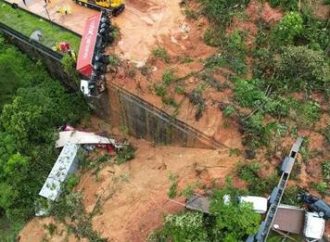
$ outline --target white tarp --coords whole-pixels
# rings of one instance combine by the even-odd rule
[[[58,148],[62,147],[68,142],[75,144],[89,144],[93,145],[100,144],[111,144],[116,148],[121,148],[121,145],[116,144],[116,141],[113,139],[111,139],[88,132],[76,131],[63,131],[59,133],[59,138],[56,142],[56,148]]]
[[[67,176],[76,171],[78,164],[78,152],[81,145],[71,143],[67,143],[63,148],[49,175],[47,179],[39,193],[39,195],[48,199],[54,201],[58,198],[61,192],[61,186],[67,177]]]

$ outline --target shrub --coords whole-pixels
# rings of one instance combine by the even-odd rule
[[[283,49],[281,53],[280,58],[276,66],[276,78],[281,86],[287,86],[291,90],[295,90],[299,91],[302,89],[324,91],[326,91],[330,82],[330,64],[328,63],[323,51],[317,51],[309,49],[304,46],[300,46],[296,47],[287,47]]]
[[[74,81],[77,86],[79,82],[79,75],[76,69],[76,61],[72,58],[70,54],[65,54],[63,58],[62,57],[61,62],[64,68],[65,73]]]
[[[327,160],[321,163],[323,164],[321,165],[322,169],[322,174],[324,179],[326,180],[330,180],[330,160]]]
[[[173,71],[171,70],[165,70],[162,76],[162,80],[164,85],[167,86],[169,86],[175,79],[176,78]]]
[[[248,190],[252,193],[256,195],[263,195],[271,193],[271,192],[276,185],[277,185],[279,177],[275,174],[271,174],[270,176],[266,177],[262,177],[258,174],[261,168],[260,164],[256,161],[253,161],[253,162],[239,166],[238,171],[237,169],[238,175],[242,180],[246,181],[248,186]]]
[[[278,7],[278,6],[282,8],[287,11],[293,11],[298,10],[298,4],[299,0],[271,0],[269,1],[272,7]]]
[[[189,242],[188,241],[194,242],[203,241],[207,241],[207,233],[204,227],[203,214],[194,212],[188,212],[183,214],[175,215],[169,215],[165,217],[164,231],[163,234],[175,241]]]
[[[220,26],[229,24],[231,20],[233,15],[240,11],[244,9],[245,7],[249,2],[249,0],[233,0],[229,1],[225,0],[200,0],[202,4],[202,10],[203,14],[207,16],[215,25],[219,25]]]
[[[228,106],[227,105],[223,111],[224,116],[227,117],[232,117],[236,112],[236,110],[233,106],[229,105]]]
[[[161,47],[158,47],[152,50],[152,54],[153,56],[162,60],[166,63],[168,63],[170,60],[169,56],[165,48]]]
[[[328,192],[328,184],[326,182],[322,181],[318,183],[312,183],[312,185],[319,193],[324,194],[327,192]]]
[[[71,175],[66,179],[65,184],[65,190],[70,192],[71,191],[72,191],[74,187],[78,184],[80,179],[76,174],[73,174]]]
[[[313,125],[319,120],[321,111],[320,109],[320,105],[316,102],[311,101],[303,102],[291,101],[292,109],[291,116],[300,126],[305,127],[309,127]]]
[[[167,192],[169,198],[173,198],[176,197],[177,193],[178,183],[178,176],[173,174],[170,174],[169,176],[170,186],[168,192],[168,194]]]
[[[117,164],[121,164],[127,161],[134,159],[135,155],[135,148],[133,146],[129,145],[125,145],[124,147],[117,152],[117,155],[115,159]]]
[[[167,93],[166,86],[163,84],[157,84],[159,85],[155,85],[154,88],[157,96],[164,97],[165,97]]]
[[[301,204],[301,201],[299,199],[299,194],[303,191],[300,187],[296,186],[290,186],[286,188],[284,194],[283,193],[282,203],[285,204],[290,205],[294,205],[296,206]]]
[[[224,40],[224,38],[222,32],[219,28],[213,27],[215,28],[207,28],[205,32],[204,33],[203,39],[206,44],[210,46],[217,47],[221,46],[223,44]]]
[[[236,101],[243,107],[248,107],[253,108],[261,105],[267,99],[265,93],[262,89],[263,83],[263,81],[258,79],[247,80],[237,79],[238,80],[234,81],[235,85],[234,90],[234,96]]]
[[[289,13],[285,15],[281,21],[278,24],[274,30],[273,35],[274,40],[274,44],[279,44],[277,43],[284,44],[289,44],[293,42],[294,38],[300,34],[302,32],[303,28],[303,20],[299,12],[289,12]]]
[[[256,180],[255,179],[259,177],[258,172],[259,172],[261,167],[259,162],[258,164],[257,160],[247,164],[243,164],[239,166],[237,170],[238,174],[238,175],[241,179],[246,181],[250,183],[251,181],[251,183]]]
[[[240,120],[240,128],[243,133],[243,142],[242,140],[243,145],[247,145],[248,147],[249,148],[253,150],[262,146],[268,144],[269,138],[269,137],[266,131],[267,131],[267,126],[264,125],[264,118],[262,114],[258,113],[251,115],[249,118]]]

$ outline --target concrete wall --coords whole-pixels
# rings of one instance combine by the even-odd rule
[[[138,138],[142,138],[160,144],[169,144],[187,147],[210,148],[217,148],[221,146],[221,144],[217,143],[214,139],[209,137],[185,123],[166,113],[135,95],[125,90],[113,83],[110,83],[108,92],[109,98],[109,112],[107,113],[109,121],[112,125],[119,126],[126,128],[130,134]]]

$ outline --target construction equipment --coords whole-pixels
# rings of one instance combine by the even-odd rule
[[[111,13],[113,17],[114,16],[117,16],[124,11],[125,7],[123,0],[72,0],[74,1],[78,4],[86,7],[98,10],[104,10]]]

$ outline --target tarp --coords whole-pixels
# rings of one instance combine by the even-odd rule
[[[90,77],[92,72],[92,68],[94,53],[95,46],[96,44],[100,21],[102,14],[103,13],[99,13],[95,15],[88,18],[86,22],[84,31],[80,45],[77,63],[77,71],[87,77]]]
[[[112,139],[94,134],[94,133],[78,131],[63,131],[59,133],[59,138],[56,142],[56,148],[58,148],[62,147],[68,142],[75,144],[91,144],[95,145],[100,144],[110,144],[112,145],[116,148],[121,148],[122,146],[118,144],[116,144],[116,140]]]

